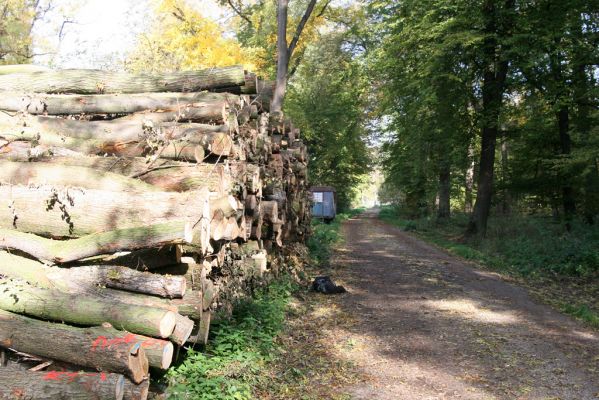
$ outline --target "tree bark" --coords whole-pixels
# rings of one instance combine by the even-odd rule
[[[54,240],[10,229],[0,228],[0,244],[5,248],[18,250],[41,260],[51,261],[57,263],[68,263],[101,254],[107,254],[125,250],[132,250],[150,247],[157,247],[165,245],[187,243],[201,246],[201,242],[206,240],[202,237],[202,232],[194,231],[190,223],[183,221],[174,221],[172,222],[141,227],[127,228],[87,235],[75,239],[63,240]]]
[[[465,180],[464,184],[465,188],[464,209],[465,213],[471,213],[473,210],[473,199],[474,177],[475,166],[474,155],[474,149],[472,144],[469,144],[468,149],[468,165],[465,174]]]
[[[54,237],[66,237],[81,236],[94,233],[168,223],[175,221],[186,221],[195,225],[194,232],[203,229],[207,233],[210,216],[208,190],[203,190],[183,193],[155,192],[132,193],[107,191],[91,189],[65,188],[55,188],[50,186],[30,187],[0,184],[0,227]]]
[[[567,230],[571,231],[571,223],[576,213],[575,193],[570,181],[571,177],[567,174],[562,174],[562,180],[563,184],[562,189],[562,201]],[[559,134],[561,154],[569,158],[571,154],[571,138],[569,132],[569,109],[566,105],[560,107],[559,111],[557,113],[557,119]]]
[[[115,173],[107,172],[100,172],[91,168],[75,166],[67,166],[56,163],[50,164],[35,162],[19,162],[0,160],[0,182],[21,185],[46,185],[67,186],[118,192],[160,192],[160,188],[136,179],[129,178]]]
[[[123,290],[162,297],[169,298],[181,298],[185,294],[187,283],[185,277],[169,275],[161,275],[148,272],[137,271],[127,267],[112,265],[97,265],[93,266],[76,266],[69,268],[49,268],[45,274],[51,281],[62,280],[70,280],[79,282],[84,286],[97,286]],[[5,270],[6,266],[0,265],[0,273]],[[44,270],[40,268],[39,273],[44,275]],[[0,254],[0,261],[2,257]]]
[[[158,160],[152,164],[147,158],[139,157],[134,158],[114,157],[86,156],[81,155],[76,157],[44,155],[31,159],[31,163],[38,163],[41,170],[52,169],[54,165],[58,166],[54,174],[60,177],[65,174],[64,180],[62,184],[55,179],[46,183],[97,189],[113,188],[114,182],[106,186],[97,183],[82,179],[87,174],[82,170],[78,170],[71,174],[69,167],[85,167],[93,171],[89,178],[98,181],[102,172],[135,177],[152,186],[148,187],[148,191],[155,190],[183,192],[206,188],[211,192],[224,196],[232,191],[233,178],[230,169],[221,164],[197,163],[189,163],[166,160]],[[9,182],[15,184],[28,184],[30,181],[23,178],[15,179],[16,172],[12,174],[0,168],[0,174],[6,176],[0,182]],[[140,190],[144,189],[143,184],[135,184],[136,180],[120,178],[124,191],[128,185],[131,189],[137,185]],[[6,157],[23,162],[29,162],[30,156],[24,153],[22,157]],[[25,167],[23,172],[19,166],[18,176],[26,175],[27,168],[37,167]],[[43,183],[40,179],[32,181],[34,183]],[[29,165],[23,163],[7,165]],[[7,154],[0,154],[0,160]],[[111,179],[114,175],[108,175]]]
[[[245,85],[245,74],[242,66],[231,66],[233,67],[212,68],[200,71],[178,72],[157,75],[143,74],[134,75],[126,73],[95,70],[83,70],[73,69],[0,75],[0,91],[10,91],[52,93],[68,93],[91,94],[120,93],[169,92],[193,92],[224,87]]]
[[[287,37],[288,9],[288,0],[277,0],[277,65],[276,84],[272,102],[270,107],[271,113],[276,114],[281,112],[286,91],[288,70],[290,54],[289,55],[286,35]]]
[[[135,143],[141,148],[170,142],[202,145],[206,151],[225,156],[231,152],[232,140],[229,134],[230,130],[228,126],[222,124],[214,125],[195,123],[184,123],[155,121],[151,119],[153,114],[146,114],[149,118],[123,118],[107,121],[94,121],[76,120],[51,117],[27,116],[9,117],[0,115],[0,130],[7,141],[15,140],[32,141],[39,143],[60,146],[56,136],[63,142],[63,146],[82,152],[96,152],[123,144]],[[162,119],[162,114],[157,114]],[[65,140],[70,137],[70,141]]]
[[[170,111],[182,110],[189,105],[200,103],[229,102],[239,102],[238,97],[227,93],[194,92],[190,93],[146,93],[124,94],[94,95],[70,95],[30,94],[14,92],[4,92],[0,99],[0,109],[15,112],[24,112],[35,115],[66,115],[89,114],[127,114],[145,111],[155,111],[159,110]]]
[[[120,373],[131,378],[134,382],[139,383],[148,377],[148,362],[141,342],[131,334],[127,339],[123,339],[127,333],[101,327],[85,328],[78,328],[62,324],[46,322],[0,310],[0,344],[17,351],[96,369],[100,371]]]
[[[121,374],[66,372],[58,371],[36,372],[22,371],[6,368],[0,368],[0,399],[12,400],[17,399],[54,400],[94,400],[101,399],[109,400],[113,399],[118,400],[123,400],[125,379]]]
[[[54,290],[38,288],[21,282],[0,279],[0,309],[16,313],[28,315],[43,319],[68,322],[84,326],[97,325],[107,322],[117,328],[140,334],[165,338],[171,335],[175,327],[176,316],[174,312],[163,309],[124,304],[115,299],[83,294],[69,294]]]

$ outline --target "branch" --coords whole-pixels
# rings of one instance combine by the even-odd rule
[[[333,0],[328,0],[324,5],[321,10],[316,16],[316,18],[322,17],[325,12],[327,8],[331,2]]]
[[[231,8],[238,16],[244,20],[252,27],[253,27],[253,23],[252,22],[246,15],[242,13],[241,9],[241,5],[239,8],[240,9],[236,8],[232,1],[233,0],[227,0],[227,2]]]
[[[304,51],[296,57],[294,64],[291,70],[289,71],[288,76],[289,79],[293,77],[297,70],[300,65],[304,55],[305,55],[305,51]]]
[[[311,0],[304,14],[299,22],[292,40],[289,46],[287,51],[288,55],[288,60],[290,59],[297,44],[299,40],[301,34],[316,4],[316,0]]]

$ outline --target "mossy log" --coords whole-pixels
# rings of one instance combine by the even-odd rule
[[[122,374],[79,372],[53,371],[39,372],[21,371],[16,369],[0,367],[0,399],[10,400],[19,399],[42,400],[123,400],[125,379]]]
[[[127,376],[137,383],[147,378],[149,364],[141,342],[133,335],[102,327],[82,328],[37,320],[9,312],[0,310],[0,344],[17,351],[42,357],[54,359],[107,372],[116,372]]]
[[[34,260],[4,251],[0,251],[0,275],[25,281],[43,288],[55,288],[75,292],[81,292],[97,286],[113,288],[169,298],[181,298],[186,293],[187,279],[183,276],[166,275],[140,271],[131,268],[115,265],[91,265],[64,267],[49,266]]]
[[[166,223],[140,227],[128,228],[86,235],[75,239],[63,240],[54,240],[32,234],[4,228],[0,228],[0,245],[6,248],[20,251],[41,260],[51,261],[57,263],[68,263],[100,254],[107,254],[125,250],[129,250],[182,243],[195,244],[200,247],[205,238],[201,238],[201,233],[193,229],[190,223],[183,221],[175,221]]]
[[[107,322],[116,328],[143,335],[166,338],[173,332],[176,320],[176,313],[165,309],[134,305],[123,303],[116,299],[89,294],[69,294],[56,290],[39,288],[20,281],[3,278],[0,282],[0,309],[12,312],[55,321],[63,321],[83,326],[94,326]]]
[[[90,296],[97,296],[108,300],[142,307],[157,308],[174,312],[188,317],[194,320],[201,318],[203,311],[210,307],[217,295],[217,287],[211,286],[207,291],[203,292],[188,289],[183,298],[177,299],[168,299],[111,289],[110,288],[102,289],[94,289],[88,292]]]
[[[47,143],[59,145],[53,137],[57,136],[61,138],[82,139],[89,141],[97,148],[107,148],[118,143],[136,142],[141,145],[145,142],[183,140],[193,144],[200,144],[214,153],[220,155],[226,155],[225,150],[229,153],[232,143],[229,134],[231,129],[224,124],[216,125],[193,123],[161,122],[152,120],[152,115],[158,115],[162,120],[162,114],[143,114],[138,118],[131,117],[108,120],[91,121],[39,116],[17,116],[13,117],[0,114],[0,134],[7,140],[33,140],[39,143]],[[219,111],[216,115],[208,115],[208,120],[215,120],[223,113]],[[75,143],[85,143],[73,140],[71,147],[75,147]],[[79,145],[80,149],[85,149],[84,145]]]
[[[24,162],[39,163],[39,168],[44,169],[46,165],[58,165],[58,173],[68,173],[68,167],[85,167],[96,171],[93,175],[104,172],[134,177],[161,190],[181,192],[200,189],[204,187],[210,191],[221,196],[232,193],[233,183],[238,180],[232,176],[230,169],[222,164],[196,163],[190,163],[168,160],[157,160],[153,162],[146,157],[108,157],[83,155],[71,156],[63,156],[41,155],[37,157],[33,157],[25,152],[11,154],[0,149],[0,160],[5,159]],[[77,178],[69,185],[100,189],[98,184],[85,183],[83,179]],[[0,172],[13,178],[12,183],[23,183],[24,179],[15,179],[13,174],[6,172]],[[132,181],[127,179],[121,180],[124,184]],[[21,170],[18,175],[25,175]],[[18,143],[13,143],[8,146],[12,146]],[[69,182],[66,177],[64,182]]]
[[[164,92],[193,92],[224,87],[245,85],[245,74],[242,66],[231,66],[233,67],[212,68],[199,71],[164,73],[159,75],[143,74],[134,74],[96,70],[71,69],[52,71],[46,71],[0,75],[0,90],[7,91],[47,93],[67,93],[90,94],[125,93]]]
[[[17,152],[19,159],[26,155],[28,159],[38,153],[54,153],[56,149],[65,149],[83,155],[109,155],[127,157],[141,157],[170,159],[186,161],[203,162],[206,152],[205,145],[191,143],[184,140],[173,140],[162,143],[152,143],[136,140],[116,142],[94,139],[90,140],[63,136],[58,134],[48,132],[38,135],[28,130],[15,134],[0,133],[0,140],[4,140],[7,146],[12,146],[3,151],[8,159],[15,160],[11,153]]]
[[[218,101],[237,101],[237,97],[227,93],[193,92],[189,93],[174,92],[170,93],[146,93],[93,95],[33,94],[18,92],[4,92],[0,98],[0,109],[10,111],[17,111],[26,112],[33,115],[67,115],[90,114],[127,114],[144,111],[168,110],[172,111],[191,104],[202,103],[210,103]]]
[[[0,160],[0,182],[5,183],[23,185],[45,185],[68,186],[110,191],[131,192],[157,192],[162,190],[155,186],[136,179],[129,178],[115,173],[97,171],[91,168],[76,166],[66,166],[58,164],[45,164],[37,162],[19,162]]]
[[[194,226],[194,232],[207,237],[210,215],[208,189],[182,193],[166,192],[120,192],[91,189],[56,187],[48,185],[36,187],[18,185],[0,184],[0,227],[52,237],[75,237],[99,232],[169,223],[176,221],[186,221]],[[202,249],[206,248],[205,237],[200,236]]]

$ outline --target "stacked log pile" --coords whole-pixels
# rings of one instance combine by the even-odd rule
[[[181,345],[206,341],[213,311],[230,310],[235,302],[284,267],[285,249],[304,238],[308,228],[307,163],[306,147],[289,120],[268,115],[269,86],[238,66],[200,71],[149,76],[89,70],[38,71],[0,75],[0,382],[0,398],[64,398],[143,399],[147,397],[149,372],[168,368]]]

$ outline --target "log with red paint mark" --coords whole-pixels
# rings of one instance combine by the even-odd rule
[[[121,373],[131,378],[137,384],[148,377],[148,360],[145,352],[143,342],[151,339],[132,335],[107,327],[78,328],[62,324],[49,323],[0,310],[0,342],[3,346],[11,348],[17,351],[67,362],[104,371]]]
[[[100,372],[101,373],[55,371],[39,372],[24,371],[11,368],[0,368],[0,399],[13,400],[13,399],[68,400],[76,399],[81,400],[94,399],[113,400],[122,400],[125,390],[125,378],[120,374]]]

